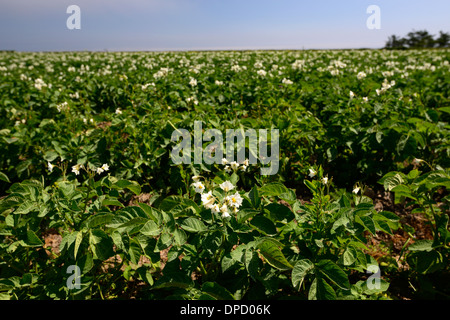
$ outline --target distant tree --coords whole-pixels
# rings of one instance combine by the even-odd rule
[[[424,30],[415,31],[409,32],[406,37],[402,38],[395,35],[391,35],[388,39],[385,45],[385,48],[390,49],[407,49],[430,48],[437,47],[442,48],[450,46],[450,34],[440,31],[439,37],[435,39],[428,31]]]
[[[445,33],[441,31],[439,36],[435,41],[438,47],[442,48],[445,47],[450,47],[450,35],[449,33]]]
[[[407,34],[408,38],[407,37],[406,42],[409,48],[430,48],[434,47],[434,41],[433,36],[428,33],[429,32],[425,30],[421,30],[419,31],[414,31],[410,32]]]
[[[386,43],[385,48],[400,49],[405,49],[405,39],[399,37],[395,35],[393,35],[389,37],[387,42]]]

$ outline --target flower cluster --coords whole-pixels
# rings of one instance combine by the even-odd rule
[[[85,169],[87,172],[90,169],[81,164],[77,164],[72,166],[72,171],[75,175],[79,175],[81,171],[81,169]],[[102,166],[91,170],[93,172],[97,172],[95,173],[100,174],[104,172],[109,170],[109,165],[107,164],[103,164]],[[53,164],[49,161],[48,160],[47,165],[48,171],[51,173],[55,167],[59,167],[58,166]],[[65,171],[65,170],[66,169],[62,170]]]
[[[51,84],[49,85],[44,82],[41,78],[36,78],[38,79],[35,79],[34,87],[39,90],[42,90],[43,87],[47,87],[51,88]]]
[[[249,165],[249,161],[248,159],[244,160],[240,165],[238,162],[234,161],[230,162],[225,158],[222,159],[222,164],[225,165],[225,168],[224,168],[227,173],[229,173],[232,171],[236,172],[237,170],[245,171]]]
[[[237,191],[232,194],[230,192],[236,188],[230,181],[225,181],[218,186],[225,192],[226,196],[221,200],[213,194],[211,190],[207,192],[204,183],[200,181],[200,176],[195,176],[191,178],[195,181],[191,184],[193,185],[195,191],[201,195],[201,200],[202,204],[205,208],[210,209],[213,214],[221,214],[222,218],[226,218],[230,217],[230,212],[237,213],[239,208],[242,204],[243,199]]]
[[[376,89],[376,94],[379,95],[383,93],[395,85],[395,80],[388,82],[385,78],[382,84],[382,88],[380,89]]]

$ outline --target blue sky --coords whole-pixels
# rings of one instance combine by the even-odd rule
[[[450,33],[450,0],[409,1],[403,0],[318,0],[314,1],[290,0],[101,0],[0,0],[0,50],[37,51],[104,50],[194,50],[247,49],[315,49],[338,48],[382,48],[389,35],[406,35],[409,31],[425,29],[435,35],[441,30]],[[65,26],[70,14],[66,13],[67,6],[77,4],[81,11],[81,30],[70,30]],[[380,7],[381,29],[367,29],[366,22],[370,15],[365,11],[372,4]]]

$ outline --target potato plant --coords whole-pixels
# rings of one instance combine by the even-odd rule
[[[5,299],[298,299],[397,299],[398,279],[407,277],[402,290],[412,297],[449,297],[448,290],[439,288],[439,278],[448,276],[449,233],[448,228],[449,196],[449,116],[450,112],[449,49],[431,50],[357,50],[198,52],[103,52],[41,53],[0,52],[0,238],[0,298]],[[279,168],[275,175],[261,175],[262,160],[250,165],[248,158],[255,150],[251,142],[245,142],[245,161],[226,159],[219,163],[174,163],[170,154],[177,142],[172,140],[173,131],[184,128],[192,137],[199,121],[204,130],[278,130]],[[381,253],[373,249],[373,240],[391,238],[406,233],[400,252]],[[431,235],[416,237],[418,231],[405,222],[410,217],[422,217]],[[380,208],[377,193],[393,196],[388,208]],[[203,150],[210,142],[202,141]]]

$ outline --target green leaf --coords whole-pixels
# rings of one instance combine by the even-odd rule
[[[201,209],[193,200],[185,198],[181,196],[177,196],[173,195],[166,198],[161,202],[158,208],[165,212],[171,212],[173,216],[177,216],[190,215],[200,213]]]
[[[273,222],[269,219],[261,215],[257,215],[250,220],[250,225],[260,232],[265,235],[274,235],[278,232]]]
[[[126,232],[130,234],[132,234],[138,232],[145,224],[148,220],[148,219],[141,217],[137,217],[126,221],[122,224],[121,224],[116,227],[119,232]]]
[[[80,257],[76,260],[76,264],[79,268],[80,266],[81,272],[82,274],[86,274],[93,268],[94,264],[92,255],[89,252],[81,257]]]
[[[233,296],[228,290],[217,283],[215,282],[204,282],[201,288],[202,292],[206,293],[211,296],[217,300],[235,300]]]
[[[271,203],[264,207],[270,212],[270,218],[276,222],[278,221],[281,222],[286,223],[294,219],[294,215],[292,211],[285,205],[277,203]]]
[[[163,230],[163,231],[157,241],[154,251],[157,252],[167,249],[171,245],[173,241],[173,237],[166,231]]]
[[[355,218],[355,222],[360,224],[367,230],[373,234],[375,234],[376,230],[375,228],[375,224],[371,217],[367,216],[356,216]]]
[[[273,267],[280,270],[289,270],[293,268],[293,267],[287,260],[283,254],[277,242],[267,238],[258,242],[257,247],[259,249],[260,253],[269,264]]]
[[[315,266],[320,272],[322,274],[342,289],[350,289],[350,284],[348,278],[345,272],[338,266],[330,260],[324,259],[316,263]]]
[[[94,229],[90,231],[89,243],[95,259],[99,259],[103,261],[114,255],[113,246],[113,242],[111,238],[103,231],[99,229]]]
[[[439,111],[444,112],[450,114],[450,107],[442,107],[438,108]]]
[[[310,260],[306,259],[303,259],[296,262],[292,270],[291,276],[291,280],[294,287],[299,291],[306,275],[311,272],[310,271],[314,269],[314,265]]]
[[[259,192],[260,196],[267,196],[265,197],[277,196],[277,197],[285,193],[289,192],[289,189],[282,184],[283,183],[275,182],[271,182],[259,188]]]
[[[393,222],[398,222],[400,219],[400,217],[396,215],[396,214],[389,211],[381,211],[376,214],[377,219],[379,217],[386,220]]]
[[[336,294],[334,290],[321,276],[315,278],[310,287],[310,289],[308,295],[308,299],[311,300],[336,300]]]
[[[441,245],[446,245],[447,243],[448,229],[449,216],[446,214],[442,214],[441,216],[437,216],[436,219],[436,230],[433,243],[433,247],[437,247]]]
[[[145,225],[140,229],[140,233],[144,234],[144,235],[152,237],[157,236],[160,234],[161,230],[159,226],[152,220],[150,220],[145,223]]]
[[[0,172],[0,180],[4,181],[9,183],[10,181],[7,175],[2,172]]]
[[[143,266],[141,267],[140,267],[136,270],[139,275],[141,279],[151,286],[155,283],[154,282],[151,271],[148,267],[144,266]]]
[[[36,210],[38,210],[38,206],[36,202],[30,201],[25,201],[27,202],[23,202],[14,212],[14,214],[20,214],[24,215]]]
[[[163,216],[161,212],[155,208],[152,207],[144,203],[138,203],[139,207],[144,211],[147,216],[156,222],[156,223],[161,224],[163,220]]]
[[[78,231],[76,237],[74,251],[74,257],[76,260],[78,250],[82,241],[83,237],[83,231]]]
[[[305,179],[304,182],[304,183],[313,193],[314,195],[317,191],[317,188],[315,184],[315,183]]]
[[[386,174],[383,178],[378,181],[383,184],[385,189],[388,191],[390,191],[398,185],[399,185],[405,182],[405,180],[402,174],[394,172],[389,172],[391,173]]]
[[[138,264],[142,253],[142,251],[141,247],[136,239],[132,239],[129,246],[128,251],[129,256],[130,254],[130,262],[136,265]]]
[[[139,195],[141,192],[141,188],[139,184],[135,181],[123,180],[119,180],[112,186],[120,189],[128,189],[136,195]]]
[[[363,282],[365,283],[362,286],[363,293],[367,295],[372,295],[380,293],[385,292],[387,291],[389,287],[389,283],[386,281],[382,279],[378,278],[370,278],[373,276],[369,276],[368,280]]]
[[[41,240],[35,233],[34,231],[30,230],[28,230],[26,234],[26,238],[27,239],[23,240],[23,244],[28,247],[36,247],[43,246],[44,244]]]
[[[244,251],[243,258],[243,262],[248,273],[251,277],[253,280],[257,281],[259,276],[259,272],[258,274],[260,260],[258,256],[257,252],[251,249],[247,249],[245,250]]]
[[[241,224],[242,223],[255,216],[261,212],[252,208],[243,208],[238,211],[236,218],[237,222]]]
[[[84,221],[83,226],[90,229],[109,224],[114,216],[114,214],[110,213],[98,213],[91,216],[87,219]]]
[[[416,260],[416,272],[423,274],[429,274],[434,272],[442,268],[447,265],[444,261],[443,257],[440,252],[434,250],[429,251],[422,251],[413,253],[413,260]]]
[[[180,226],[180,227],[189,232],[193,232],[194,233],[199,232],[203,232],[207,230],[207,229],[204,223],[200,220],[194,217],[189,217],[185,219]]]
[[[111,205],[112,206],[125,207],[122,203],[115,198],[107,198],[103,200],[102,203],[103,206],[107,206]]]
[[[380,230],[384,232],[392,235],[393,234],[391,229],[389,223],[383,220],[374,220],[375,225],[377,230]]]
[[[181,246],[185,244],[187,240],[187,236],[184,230],[176,228],[173,233],[173,235],[175,242],[178,246]]]
[[[404,197],[405,197],[416,200],[418,199],[412,194],[410,189],[406,186],[402,184],[400,184],[391,189],[392,190],[390,191],[395,193],[395,199],[394,203],[397,204],[401,202],[402,201],[401,198]]]
[[[255,186],[250,190],[249,194],[249,198],[253,207],[253,208],[258,209],[261,203],[261,199],[259,195],[258,188]]]
[[[342,261],[344,266],[349,266],[353,264],[357,259],[357,251],[354,247],[350,246],[348,246],[345,250],[342,256]]]
[[[169,273],[171,274],[166,274],[156,281],[154,285],[151,289],[152,290],[164,288],[180,288],[185,289],[190,287],[193,286],[193,281],[190,277],[183,273]]]
[[[417,240],[417,241],[409,246],[408,247],[409,250],[412,251],[430,251],[433,249],[432,244],[433,246],[433,241],[431,240]]]

